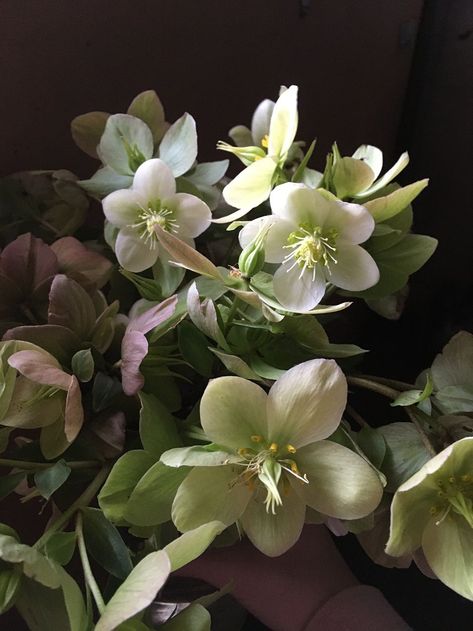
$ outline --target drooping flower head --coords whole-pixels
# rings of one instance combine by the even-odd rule
[[[117,259],[124,269],[134,272],[140,272],[152,266],[158,258],[159,254],[158,240],[154,228],[158,226],[167,231],[188,242],[206,230],[210,226],[211,215],[209,207],[196,196],[185,193],[176,193],[176,182],[170,169],[161,159],[150,159],[139,166],[134,176],[132,188],[112,192],[103,201],[103,207],[106,218],[119,229],[115,247]]]
[[[473,600],[473,437],[467,437],[452,444],[426,463],[419,471],[398,488],[392,501],[390,535],[385,552],[393,557],[411,553],[421,547],[430,566],[440,580],[466,598]]]
[[[268,394],[258,385],[238,377],[223,377],[212,380],[205,390],[200,407],[202,426],[208,438],[216,444],[217,451],[188,448],[170,450],[161,457],[162,461],[170,467],[182,464],[182,453],[187,459],[186,464],[196,465],[179,487],[172,509],[174,523],[179,530],[186,531],[216,518],[228,525],[238,521],[254,545],[270,557],[282,554],[298,540],[304,521],[306,504],[325,515],[346,519],[354,519],[369,514],[381,500],[382,490],[377,474],[365,460],[349,449],[326,439],[338,427],[346,403],[347,385],[343,373],[333,360],[316,359],[295,366],[278,379]]]
[[[271,194],[270,200],[273,216],[263,217],[250,222],[240,231],[240,245],[245,248],[264,228],[266,232],[265,243],[265,262],[281,265],[274,275],[274,293],[280,304],[291,310],[299,312],[309,311],[322,300],[328,282],[340,288],[353,291],[360,291],[372,286],[379,280],[379,270],[371,255],[359,245],[368,239],[374,230],[375,222],[369,212],[362,206],[327,198],[320,192],[302,184],[288,183],[278,186]]]

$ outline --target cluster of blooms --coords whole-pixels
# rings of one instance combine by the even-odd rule
[[[256,108],[250,129],[239,125],[228,132],[235,144],[219,142],[217,148],[234,154],[245,167],[233,180],[225,176],[230,161],[198,163],[196,124],[188,113],[169,125],[159,98],[152,90],[136,96],[125,115],[94,112],[77,117],[72,124],[73,139],[102,166],[88,181],[65,171],[16,174],[0,183],[0,206],[6,218],[1,234],[0,277],[3,298],[0,310],[0,465],[6,473],[0,481],[0,496],[18,493],[24,502],[41,496],[52,509],[52,520],[35,546],[24,545],[10,525],[0,523],[0,613],[15,605],[28,623],[47,589],[47,607],[59,608],[73,631],[89,628],[93,610],[66,569],[77,545],[87,585],[98,607],[97,630],[151,628],[135,616],[149,606],[171,572],[200,555],[224,530],[227,545],[246,535],[261,552],[274,557],[292,548],[306,523],[324,523],[336,534],[354,533],[374,562],[404,568],[412,562],[473,601],[473,335],[459,332],[414,385],[357,375],[345,360],[366,352],[354,344],[331,343],[325,330],[326,314],[341,318],[356,297],[382,316],[396,320],[401,314],[409,276],[427,261],[437,247],[434,238],[412,234],[412,202],[428,183],[425,179],[403,187],[393,181],[409,163],[406,153],[382,176],[383,158],[381,150],[367,144],[345,157],[334,144],[321,173],[308,166],[316,145],[295,140],[298,126],[297,87],[282,88],[277,102],[265,100]],[[348,386],[379,392],[408,413],[405,420],[373,428],[347,402]],[[91,569],[88,554],[114,579],[115,592],[105,605]],[[178,616],[197,617],[209,629],[208,612],[197,602]],[[96,227],[103,208],[104,231]],[[78,495],[77,485],[89,485]]]

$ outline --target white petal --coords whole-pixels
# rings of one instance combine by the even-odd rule
[[[237,208],[244,208],[249,210],[257,206],[266,200],[269,196],[272,186],[272,178],[277,166],[276,162],[271,157],[267,157],[256,161],[246,168],[223,189],[223,197],[228,204]]]
[[[326,281],[321,269],[317,265],[315,278],[314,280],[312,270],[307,269],[301,276],[301,270],[297,264],[291,270],[290,268],[294,262],[292,260],[280,266],[274,275],[273,286],[275,296],[282,306],[291,311],[304,313],[314,308],[322,299],[325,293]]]
[[[211,213],[207,204],[194,195],[183,193],[178,193],[167,199],[162,200],[163,206],[173,211],[173,219],[177,223],[176,233],[179,238],[193,238],[198,236],[206,230],[210,226],[211,220]]]
[[[270,441],[283,445],[287,443],[297,448],[328,437],[339,425],[346,404],[347,394],[347,384],[345,376],[334,360],[314,359],[295,366],[278,379],[271,389],[267,401],[267,410]]]
[[[298,87],[293,85],[282,93],[275,105],[271,118],[269,134],[268,156],[284,156],[288,151],[294,140],[297,131],[298,123],[297,101]]]
[[[122,228],[118,234],[115,246],[115,251],[119,264],[126,270],[137,273],[149,268],[156,262],[159,253],[158,248],[151,249],[138,235],[133,229],[127,228]]]
[[[233,141],[237,147],[243,147],[250,146],[254,144],[251,131],[245,126],[241,125],[237,125],[229,130],[228,135]]]
[[[383,155],[382,151],[378,148],[374,146],[368,145],[361,145],[354,153],[352,157],[359,160],[363,160],[372,170],[374,174],[374,180],[378,177],[382,169],[383,163]]]
[[[369,253],[360,246],[345,242],[338,241],[336,255],[337,263],[330,266],[330,273],[326,273],[327,280],[337,287],[351,291],[361,291],[373,286],[379,281],[380,274],[376,263]]]
[[[133,182],[133,190],[138,192],[148,202],[153,200],[166,198],[174,195],[176,187],[174,177],[171,170],[166,163],[159,159],[155,158],[144,162],[137,170]]]
[[[393,167],[386,172],[383,176],[362,194],[363,197],[367,197],[378,191],[384,187],[392,181],[401,171],[405,169],[409,162],[409,156],[407,152],[404,152],[400,157]]]
[[[334,201],[330,205],[330,212],[326,220],[325,228],[334,227],[338,232],[340,238],[351,243],[357,244],[365,242],[371,235],[375,227],[375,222],[373,217],[367,209],[360,205],[351,203],[339,202]]]
[[[250,143],[261,147],[261,142],[264,137],[269,134],[271,118],[275,106],[274,102],[268,99],[266,99],[257,106],[252,118],[251,128],[252,142]]]
[[[124,227],[132,225],[138,220],[138,216],[145,201],[137,192],[131,189],[123,189],[111,193],[104,198],[102,202],[105,217],[114,225],[120,227]]]
[[[289,235],[294,229],[294,225],[285,220],[278,217],[267,216],[259,218],[246,224],[240,232],[239,237],[240,244],[242,248],[246,247],[258,234],[263,227],[268,225],[270,226],[266,236],[264,247],[265,247],[265,261],[269,263],[281,263],[289,251],[284,249]]]
[[[330,213],[333,203],[325,199],[319,192],[299,183],[285,183],[275,188],[270,197],[270,201],[272,212],[276,215],[289,221],[298,226],[304,224],[323,227]]]

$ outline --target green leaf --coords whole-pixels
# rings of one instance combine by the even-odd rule
[[[0,453],[2,453],[7,449],[10,435],[13,430],[13,428],[9,427],[2,427],[4,428],[0,428]]]
[[[473,411],[473,385],[467,384],[468,385],[451,386],[447,386],[441,389],[436,393],[435,398],[441,409],[446,414],[450,414],[470,412]]]
[[[149,468],[155,463],[155,459],[146,452],[142,450],[133,450],[126,453],[116,462],[98,496],[99,505],[107,518],[112,522],[119,525],[127,525],[127,521],[124,517],[124,513],[126,505],[136,485]]]
[[[218,534],[219,534],[226,528],[225,524],[219,521],[213,521],[186,532],[166,546],[164,550],[167,554],[171,563],[171,571],[175,571],[191,562],[203,553],[209,546]]]
[[[197,136],[195,120],[190,114],[186,113],[177,120],[167,131],[163,138],[159,147],[159,156],[172,170],[174,177],[177,177],[187,172],[192,166],[197,156]]]
[[[58,532],[51,535],[44,545],[43,550],[45,556],[62,566],[67,565],[70,561],[74,553],[76,542],[76,537],[75,532]]]
[[[1,500],[8,496],[18,485],[26,477],[26,473],[20,473],[5,475],[0,476],[0,500]]]
[[[165,116],[163,106],[157,94],[154,90],[147,90],[137,95],[131,103],[126,114],[139,118],[148,126],[152,133],[155,145],[160,141],[165,131]]]
[[[377,252],[381,251],[393,246],[404,238],[404,237],[411,229],[413,221],[413,213],[412,206],[410,205],[393,217],[383,222],[376,224],[374,232],[364,246],[372,255]]]
[[[195,603],[187,607],[177,615],[160,627],[164,631],[211,631],[211,618],[209,613],[202,605]]]
[[[61,487],[68,478],[72,470],[65,464],[64,460],[60,460],[50,467],[36,472],[34,476],[35,485],[40,493],[48,501],[54,492]]]
[[[214,348],[209,347],[209,350],[217,356],[229,371],[243,378],[261,382],[264,381],[244,360],[237,356],[222,352]]]
[[[90,381],[94,373],[94,361],[90,349],[84,349],[76,352],[72,358],[71,365],[73,373],[76,375],[81,382],[86,382]]]
[[[100,412],[109,406],[112,402],[115,396],[122,392],[122,387],[120,381],[116,378],[101,372],[98,372],[94,380],[92,391],[92,404],[94,412]]]
[[[188,468],[175,469],[167,466],[161,462],[156,462],[141,478],[133,491],[124,511],[124,518],[135,526],[155,526],[170,520],[172,504],[178,488],[188,473]]]
[[[291,182],[300,182],[303,178],[304,172],[311,157],[315,148],[316,140],[313,140],[308,149],[303,159],[297,168],[292,177]]]
[[[97,171],[90,179],[78,181],[78,185],[90,195],[99,199],[117,190],[129,188],[133,182],[133,175],[123,175],[118,173],[110,167],[106,166]],[[114,234],[115,240],[118,229],[112,226],[105,230],[105,239],[110,245],[110,240],[106,237],[113,235],[115,229],[116,233]]]
[[[255,371],[255,373],[264,379],[276,380],[286,372],[285,370],[273,367],[265,362],[263,360],[260,356],[255,354],[249,358],[249,365],[251,369]]]
[[[378,430],[383,436],[386,443],[386,454],[381,467],[382,472],[386,475],[387,480],[386,491],[391,492],[395,492],[400,485],[407,480],[423,466],[431,457],[414,425],[408,422],[395,422],[385,426],[379,427]]]
[[[80,149],[89,155],[94,158],[98,158],[97,149],[102,135],[104,131],[107,119],[110,115],[108,113],[100,111],[94,111],[75,117],[71,123],[71,133],[74,141]]]
[[[21,585],[22,574],[20,566],[15,566],[10,569],[0,569],[0,615],[4,613],[14,605]]]
[[[402,392],[391,404],[392,407],[401,406],[407,406],[414,405],[430,397],[433,391],[433,382],[430,372],[427,375],[427,381],[425,386],[423,390],[419,390],[415,389]]]
[[[2,534],[0,537],[0,558],[7,563],[22,564],[23,574],[48,587],[54,589],[60,586],[59,570],[62,569],[44,556],[34,548],[18,542],[16,538],[11,536]]]
[[[88,507],[82,509],[84,534],[87,549],[96,561],[100,565],[109,573],[119,579],[125,579],[132,570],[132,565],[129,552],[118,531],[105,516],[101,510]]]
[[[146,556],[132,571],[125,581],[117,590],[106,606],[104,611],[96,626],[94,631],[113,631],[121,623],[129,619],[147,607],[154,599],[157,593],[164,585],[169,575],[171,566],[169,558],[164,551],[157,551]]]
[[[356,441],[363,452],[374,466],[378,469],[380,468],[385,457],[387,446],[382,434],[376,429],[368,427],[363,427],[356,435]]]
[[[211,377],[214,359],[208,347],[208,341],[204,334],[195,327],[195,325],[188,321],[183,321],[178,328],[178,341],[179,349],[184,360],[188,362],[198,373],[206,377]]]
[[[153,395],[142,392],[140,392],[139,396],[141,404],[140,417],[140,437],[144,448],[150,456],[159,459],[162,453],[170,448],[178,446],[182,444],[177,428],[175,419],[159,400]]]
[[[362,203],[369,211],[377,222],[384,221],[394,216],[405,209],[422,191],[429,183],[429,179],[423,179],[402,188],[398,188],[387,195],[368,201]]]
[[[161,248],[159,257],[153,266],[152,269],[154,280],[154,284],[158,286],[160,290],[160,300],[171,296],[176,290],[184,279],[185,273],[185,269],[181,267],[170,264],[167,251],[163,248]],[[142,279],[143,281],[147,280],[149,283],[149,279]]]
[[[150,129],[141,119],[125,114],[115,114],[108,118],[105,129],[100,141],[98,152],[104,164],[110,167],[120,175],[132,175],[141,163],[153,156],[154,146],[153,136]]]

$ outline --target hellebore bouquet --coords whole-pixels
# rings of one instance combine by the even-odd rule
[[[234,155],[244,166],[232,180],[226,174],[230,161],[198,162],[196,123],[188,112],[170,125],[155,91],[138,94],[125,113],[90,112],[72,120],[72,136],[79,147],[101,163],[90,179],[80,180],[67,170],[23,172],[0,181],[1,244],[0,267],[0,496],[10,515],[30,516],[26,540],[36,528],[38,540],[26,543],[6,518],[0,526],[0,612],[15,606],[33,631],[55,626],[72,630],[211,629],[205,601],[195,602],[167,620],[153,616],[153,603],[170,575],[214,545],[227,546],[246,536],[261,553],[278,557],[298,541],[305,522],[324,524],[338,535],[353,533],[373,561],[389,567],[407,567],[412,561],[467,599],[473,600],[473,335],[458,332],[414,385],[362,374],[360,346],[332,341],[327,334],[335,320],[349,320],[352,301],[362,300],[381,316],[396,320],[403,310],[409,276],[425,264],[437,246],[433,238],[412,233],[412,202],[427,185],[426,179],[402,187],[394,181],[410,161],[406,153],[385,172],[381,149],[365,144],[346,157],[334,143],[322,173],[309,166],[315,146],[298,140],[297,86],[291,86],[257,106],[249,129],[239,124],[228,133],[234,143],[218,142],[218,148]],[[348,397],[359,388],[383,396],[399,413],[399,420],[371,427]]]

